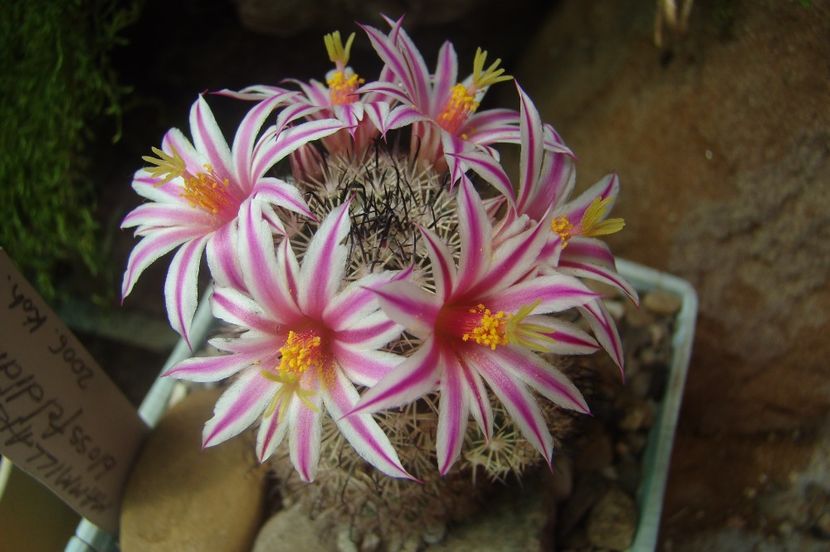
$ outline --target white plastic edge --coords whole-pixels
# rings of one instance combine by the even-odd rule
[[[655,427],[651,432],[643,463],[644,468],[650,467],[655,473],[652,477],[643,479],[646,484],[639,489],[640,520],[634,542],[629,550],[633,552],[653,552],[656,548],[664,497],[676,429],[691,353],[698,307],[697,293],[688,281],[623,259],[617,259],[617,266],[619,274],[640,291],[662,290],[681,297],[681,307],[677,316],[672,341],[673,351],[664,399],[658,413]]]

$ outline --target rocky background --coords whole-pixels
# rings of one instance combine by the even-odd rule
[[[320,36],[336,28],[349,33],[354,19],[382,25],[374,12],[411,13],[412,33],[431,63],[443,38],[455,41],[463,64],[480,44],[499,56],[580,158],[579,181],[584,188],[610,170],[621,174],[622,192],[615,215],[626,218],[627,228],[609,241],[618,255],[688,278],[700,293],[700,316],[668,490],[661,541],[665,550],[728,549],[769,545],[771,537],[798,547],[803,539],[830,537],[827,413],[830,405],[830,285],[830,4],[824,0],[697,0],[685,34],[665,32],[663,49],[653,45],[654,0],[542,0],[430,2],[379,0],[366,4],[338,0],[283,2],[238,0],[234,3],[183,2],[175,7],[151,0],[115,61],[123,80],[136,88],[125,116],[123,141],[119,145],[102,144],[99,180],[109,182],[101,204],[125,211],[138,204],[128,187],[130,174],[170,125],[186,126],[188,107],[199,91],[274,82],[285,76],[322,78],[328,67]],[[126,306],[161,313],[162,263],[145,275]],[[352,55],[358,70],[373,75],[370,46],[359,37]],[[133,240],[124,232],[116,239],[116,261],[123,266]],[[496,101],[515,108],[515,93],[505,85]],[[171,32],[164,36],[155,31],[160,20]]]

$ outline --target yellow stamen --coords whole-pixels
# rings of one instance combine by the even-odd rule
[[[184,186],[180,194],[192,206],[200,209],[212,215],[216,215],[233,205],[235,201],[229,190],[229,182],[227,178],[221,179],[217,176],[210,165],[204,165],[204,172],[191,175],[185,171],[184,176]]]
[[[148,156],[141,156],[144,161],[153,165],[145,168],[153,178],[158,178],[163,179],[155,185],[162,186],[177,177],[182,176],[186,173],[186,166],[184,161],[175,149],[172,150],[172,155],[169,155],[159,148],[152,147],[152,152],[158,157]]]
[[[321,337],[311,332],[299,332],[289,331],[288,337],[285,343],[280,349],[281,356],[279,368],[279,373],[281,378],[288,381],[295,381],[311,367],[321,365],[323,353],[321,349]]]
[[[338,68],[342,70],[348,62],[350,54],[350,50],[355,37],[355,32],[351,33],[346,42],[345,46],[343,45],[339,31],[324,35],[324,42],[329,58],[333,63],[337,64]]]
[[[507,336],[506,327],[510,317],[501,310],[494,314],[481,303],[474,308],[469,309],[468,313],[475,314],[480,314],[481,317],[476,327],[469,332],[463,333],[462,340],[465,341],[474,340],[477,344],[488,346],[494,351],[498,345],[507,345],[509,341]]]
[[[330,92],[330,97],[332,105],[345,105],[353,103],[357,98],[356,89],[366,81],[350,70],[335,70],[328,75],[327,82]]]
[[[588,237],[592,237],[612,234],[618,232],[623,229],[625,222],[623,218],[615,218],[603,220],[607,213],[611,199],[611,196],[604,199],[597,197],[593,201],[584,212],[580,226],[581,234]]]
[[[511,80],[513,76],[507,75],[503,75],[505,68],[498,68],[502,61],[498,58],[486,69],[483,68],[486,61],[487,53],[479,47],[476,52],[473,67],[473,85],[477,91],[500,82]]]
[[[438,124],[447,131],[454,133],[466,121],[469,116],[475,112],[479,105],[475,98],[475,94],[469,90],[462,84],[456,84],[452,89],[451,96],[446,106],[437,119]]]
[[[552,231],[559,235],[562,242],[562,248],[567,247],[568,242],[573,233],[574,227],[567,217],[561,216],[554,219],[551,224]]]
[[[278,418],[282,419],[290,402],[290,396],[294,394],[309,408],[315,412],[319,412],[318,408],[310,399],[315,395],[315,391],[301,388],[296,380],[291,380],[283,378],[276,374],[267,370],[262,370],[261,375],[267,379],[282,384],[280,388],[274,395],[263,415],[264,418],[270,417],[274,412],[279,403]]]

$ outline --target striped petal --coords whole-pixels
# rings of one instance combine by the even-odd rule
[[[274,109],[284,101],[284,94],[280,92],[269,97],[260,102],[245,115],[235,135],[232,148],[232,156],[236,178],[242,190],[247,193],[252,187],[253,183],[250,173],[253,159],[253,152],[257,137],[263,125]]]
[[[598,295],[576,279],[572,277],[559,274],[553,274],[535,278],[531,280],[519,283],[494,295],[481,297],[481,301],[494,311],[516,312],[522,307],[538,302],[533,313],[539,314],[564,311],[570,308],[582,306],[595,300]]]
[[[619,290],[629,298],[635,305],[639,303],[638,295],[635,289],[623,278],[615,271],[597,265],[572,261],[563,255],[559,262],[559,268],[563,273],[582,278],[598,281],[611,286]],[[563,253],[567,253],[567,249]]]
[[[319,461],[321,437],[321,405],[322,399],[319,392],[309,398],[316,409],[311,409],[302,401],[294,399],[288,409],[289,424],[290,458],[295,468],[303,481],[310,482],[314,479]]]
[[[398,271],[386,271],[376,274],[371,274],[351,283],[334,297],[325,307],[323,314],[323,322],[334,331],[344,330],[359,323],[379,308],[377,297],[372,290],[393,280],[399,280]]]
[[[426,337],[432,334],[442,303],[436,295],[427,292],[412,282],[404,281],[402,282],[393,282],[372,290],[378,297],[381,309],[390,318],[418,337]]]
[[[161,204],[153,202],[140,205],[127,214],[121,224],[121,229],[139,226],[151,229],[156,228],[179,226],[185,226],[193,228],[200,227],[204,229],[204,233],[209,232],[214,223],[213,218],[204,211],[186,206],[166,203]]]
[[[350,231],[350,219],[348,215],[349,205],[348,201],[329,214],[316,231],[305,252],[299,278],[301,283],[298,296],[300,307],[305,314],[317,319],[335,295],[341,283],[346,264],[348,251],[347,247],[341,244]]]
[[[596,299],[585,304],[579,309],[584,318],[587,320],[598,342],[606,350],[620,370],[621,376],[624,380],[624,357],[620,337],[614,321],[600,299]]]
[[[391,353],[369,349],[362,349],[358,346],[352,346],[337,339],[332,346],[332,351],[334,356],[344,372],[350,380],[360,385],[371,387],[390,373],[403,362],[404,358]]]
[[[278,388],[277,384],[261,376],[258,370],[253,369],[243,372],[239,378],[221,395],[214,408],[214,415],[204,426],[203,432],[202,447],[209,447],[223,442],[237,435],[253,424],[266,408],[271,398]]]
[[[582,394],[570,380],[558,370],[543,360],[537,354],[519,347],[508,346],[498,348],[494,351],[487,348],[481,353],[489,358],[493,364],[500,365],[502,369],[510,372],[549,400],[564,408],[584,413],[589,413],[589,408]]]
[[[454,261],[447,245],[433,232],[425,228],[419,228],[424,239],[426,245],[432,268],[432,273],[435,285],[436,293],[442,302],[446,302],[452,292],[455,288],[457,275]]]
[[[326,408],[336,423],[341,433],[363,459],[385,474],[392,477],[414,479],[403,467],[397,454],[389,439],[369,413],[354,414],[346,416],[355,406],[359,398],[359,394],[340,370],[335,368],[334,376],[324,389],[324,400]]]
[[[488,270],[491,258],[492,229],[480,198],[469,179],[463,177],[458,196],[458,206],[459,232],[461,240],[461,254],[457,290],[465,290],[479,280]]]
[[[191,108],[190,117],[190,125],[196,149],[203,154],[219,177],[228,179],[235,182],[231,152],[210,108],[201,94]],[[205,169],[200,167],[200,172]]]
[[[464,387],[471,412],[486,440],[491,439],[493,432],[493,415],[489,397],[482,378],[474,368],[470,366],[463,355],[456,357],[462,369],[462,374],[465,382]]]
[[[262,359],[262,354],[258,352],[254,354],[234,354],[203,357],[195,357],[184,360],[162,374],[162,377],[173,377],[180,379],[197,382],[210,382],[223,380]]]
[[[544,339],[534,340],[534,345],[537,349],[559,355],[592,354],[600,347],[594,338],[574,324],[548,316],[528,316],[523,323],[533,327],[534,333],[540,334]]]
[[[266,315],[263,309],[249,297],[236,289],[228,287],[216,287],[213,292],[211,302],[213,315],[218,318],[241,327],[255,329],[263,333],[274,334],[277,328],[277,322]]]
[[[411,72],[403,55],[396,45],[389,38],[376,28],[366,25],[359,25],[367,34],[373,47],[381,59],[400,81],[403,85],[405,96],[403,101],[414,103],[417,97],[417,90]],[[381,91],[376,89],[373,91]]]
[[[180,334],[191,348],[189,333],[198,302],[197,288],[198,284],[198,276],[201,259],[208,237],[206,236],[191,241],[182,246],[173,258],[169,267],[165,283],[164,292],[168,319],[173,329]]]
[[[255,151],[254,156],[254,168],[252,172],[252,181],[259,180],[270,168],[303,145],[330,135],[343,128],[342,122],[336,119],[323,119],[304,123],[288,129],[277,136],[276,140],[272,140]]]
[[[543,224],[538,224],[530,229],[518,235],[508,239],[493,251],[494,260],[491,264],[486,275],[475,285],[473,294],[479,293],[493,294],[513,284],[518,280],[533,270],[537,259],[549,235],[548,227]]]
[[[262,218],[258,202],[248,201],[242,210],[239,221],[239,241],[236,253],[241,267],[245,286],[252,298],[269,312],[286,321],[291,314],[299,315],[292,297],[283,294],[278,279],[280,267],[277,261],[273,238],[268,224]]]
[[[460,454],[466,430],[469,411],[469,394],[466,390],[462,367],[455,358],[455,352],[444,352],[441,356],[444,363],[443,372],[439,387],[440,395],[439,414],[436,438],[436,449],[439,471],[442,476],[446,475]]]
[[[204,154],[197,152],[193,145],[179,129],[173,128],[168,131],[163,138],[162,143],[162,148],[166,153],[171,154],[175,151],[182,159],[185,163],[186,168],[191,174],[195,174],[204,170],[204,164],[210,161]],[[193,108],[190,109],[192,114]]]
[[[336,339],[345,345],[366,349],[377,349],[383,347],[391,341],[398,338],[403,330],[402,326],[391,320],[381,309],[364,317],[359,321],[336,333]]]
[[[476,172],[480,177],[493,186],[496,190],[507,198],[510,203],[514,203],[515,199],[513,188],[509,178],[499,163],[490,155],[473,151],[466,151],[453,154],[453,157],[461,162],[462,167],[469,168]]]
[[[128,259],[127,267],[124,274],[122,284],[122,300],[127,297],[141,274],[150,264],[176,247],[187,241],[205,234],[199,229],[174,227],[156,231],[140,240],[133,249]]]
[[[457,54],[451,42],[445,41],[439,50],[434,79],[434,84],[431,96],[430,109],[429,113],[435,114],[441,112],[445,107],[450,97],[452,87],[457,83]]]
[[[524,213],[530,201],[538,198],[538,188],[543,160],[543,127],[538,111],[532,101],[518,84],[516,84],[520,99],[520,127],[521,139],[520,172],[521,178],[519,196],[516,207]]]
[[[364,412],[374,412],[407,404],[432,391],[435,387],[440,374],[441,363],[437,345],[433,339],[428,339],[408,358],[375,385],[365,392],[355,407],[348,415]]]
[[[525,437],[542,455],[550,466],[553,450],[553,441],[541,411],[528,389],[514,376],[503,370],[502,366],[494,361],[488,356],[477,354],[470,356],[471,364],[484,379],[505,407],[513,421]]]
[[[273,410],[268,416],[264,416],[257,432],[256,449],[257,457],[261,464],[272,456],[274,452],[284,439],[289,426],[287,412],[289,407],[283,402],[291,400],[291,396],[282,395],[278,398]]]
[[[237,221],[232,221],[216,230],[207,245],[206,256],[210,273],[218,286],[229,286],[245,290],[238,256],[236,252],[237,242]]]
[[[611,199],[605,209],[605,214],[610,213],[613,208],[619,189],[619,177],[615,174],[610,174],[605,176],[573,200],[565,205],[555,214],[565,216],[574,223],[581,221],[586,210],[595,199],[605,199],[610,197]]]

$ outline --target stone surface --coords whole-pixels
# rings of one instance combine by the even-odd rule
[[[515,75],[539,105],[543,118],[553,124],[580,158],[578,182],[584,188],[612,169],[621,175],[622,191],[614,215],[626,218],[626,230],[608,240],[616,253],[689,279],[700,294],[700,314],[667,499],[668,536],[707,526],[721,526],[731,513],[751,513],[754,506],[742,490],[755,486],[760,472],[780,481],[810,458],[810,442],[766,438],[799,429],[810,435],[830,409],[830,339],[830,187],[826,183],[830,168],[830,40],[830,4],[823,2],[716,0],[696,2],[688,34],[671,52],[660,52],[652,45],[653,2],[564,0],[555,6]]]
[[[632,542],[636,528],[637,518],[636,506],[633,499],[627,493],[616,487],[611,487],[592,509],[588,517],[587,530],[588,541],[596,547],[618,551],[627,549]]]
[[[179,552],[213,550],[248,552],[261,522],[264,497],[263,470],[256,462],[251,442],[242,436],[204,451],[201,447],[202,426],[211,417],[214,404],[219,395],[218,390],[194,392],[169,411],[150,435],[137,460],[127,485],[122,511],[120,545],[125,552],[149,550]]]
[[[511,487],[506,487],[488,499],[488,507],[479,514],[465,522],[449,528],[446,538],[443,542],[426,548],[427,552],[467,552],[473,550],[497,550],[501,552],[530,552],[550,549],[543,533],[555,512],[547,500],[551,494],[549,482],[542,484],[533,477],[523,483],[521,490]]]
[[[297,551],[310,552],[335,552],[339,549],[335,542],[324,543],[318,536],[320,530],[309,517],[296,506],[275,512],[260,529],[253,547],[252,552],[293,552]]]

